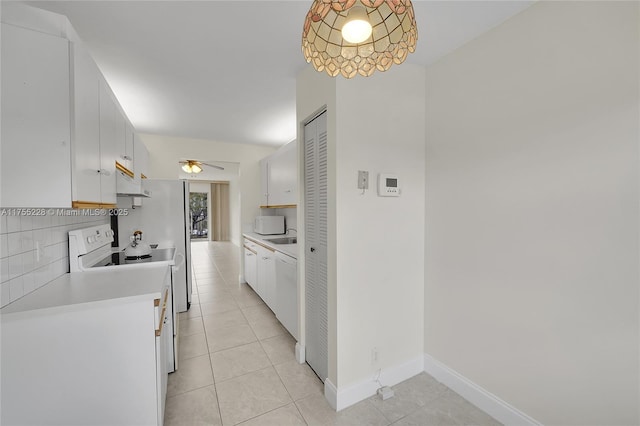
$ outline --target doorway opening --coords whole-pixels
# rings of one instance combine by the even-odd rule
[[[204,240],[208,240],[208,232],[209,228],[208,224],[209,220],[209,210],[208,193],[204,192],[190,192],[189,200],[191,224],[191,239],[196,240],[200,239]]]
[[[191,181],[190,188],[191,234],[192,241],[231,241],[230,200],[230,193],[229,189],[230,185],[228,181]]]

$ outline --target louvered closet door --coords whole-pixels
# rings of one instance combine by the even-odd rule
[[[327,146],[326,111],[305,126],[304,134],[305,166],[305,240],[306,253],[305,260],[306,276],[306,340],[305,355],[307,362],[320,378],[324,381],[328,376],[328,364],[327,287]]]

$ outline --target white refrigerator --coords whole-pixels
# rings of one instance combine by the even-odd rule
[[[158,244],[158,248],[176,247],[176,266],[172,268],[173,292],[173,307],[178,312],[186,312],[190,306],[192,298],[191,255],[190,245],[191,227],[189,200],[189,182],[184,180],[145,179],[143,186],[152,193],[150,198],[143,198],[141,206],[133,208],[131,197],[118,197],[118,208],[127,210],[118,216],[118,244],[121,249],[125,248],[130,242],[129,236],[136,230],[141,230],[143,241],[149,244]],[[180,261],[183,255],[184,262]]]

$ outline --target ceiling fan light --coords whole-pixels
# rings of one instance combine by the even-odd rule
[[[187,173],[192,173],[192,171],[191,167],[189,163],[186,163],[182,165],[182,170]]]
[[[195,164],[192,164],[191,167],[192,173],[196,173],[196,174],[201,172],[202,170],[202,169],[199,165]]]

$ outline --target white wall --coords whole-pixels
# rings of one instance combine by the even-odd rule
[[[250,230],[255,216],[260,214],[260,173],[259,160],[274,152],[276,148],[263,146],[184,138],[171,137],[156,135],[142,134],[141,138],[150,153],[150,169],[149,178],[163,178],[176,179],[183,175],[177,161],[184,159],[196,159],[209,162],[239,163],[238,182],[240,205],[240,219],[232,219],[232,230],[238,227],[233,225],[235,220],[239,220],[241,230]],[[234,235],[233,243],[240,244],[239,237]],[[230,186],[230,192],[237,193]]]
[[[423,353],[424,229],[425,153],[424,102],[425,69],[421,67],[405,64],[367,78],[337,79],[336,203],[337,211],[335,242],[337,254],[338,389],[367,381],[373,382],[377,369],[389,369],[421,357]],[[376,185],[378,173],[394,173],[398,175],[402,195],[396,198],[378,197]],[[358,170],[369,171],[370,185],[364,196],[357,187]],[[372,348],[378,348],[378,362],[372,362]]]
[[[356,78],[352,80],[332,79],[309,68],[301,73],[298,80],[298,122],[302,122],[325,105],[328,113],[328,252],[329,380],[337,389],[338,409],[355,402],[376,386],[374,379],[378,370],[388,370],[423,356],[424,224],[424,139],[424,95],[425,73],[423,68],[406,64],[370,78]],[[398,173],[403,186],[403,195],[398,198],[378,198],[375,185],[377,173]],[[363,196],[357,188],[357,170],[369,170],[372,181],[370,188]],[[304,226],[304,206],[300,203],[298,219],[302,236]],[[372,361],[372,348],[377,348],[378,360]],[[301,131],[297,140],[304,141]],[[300,200],[304,199],[301,185]]]
[[[426,97],[427,107],[425,352],[472,381],[545,424],[639,424],[639,415],[638,168],[639,115],[638,76],[638,2],[539,2],[527,10],[428,68]]]

